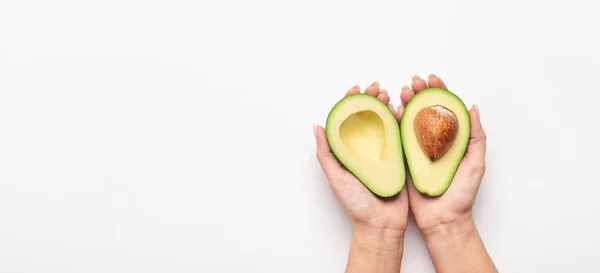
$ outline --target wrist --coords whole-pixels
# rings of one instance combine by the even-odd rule
[[[477,231],[471,212],[456,216],[450,221],[442,222],[433,226],[420,229],[428,246],[442,244],[450,246],[460,244],[470,237],[477,236]]]
[[[399,271],[402,258],[404,242],[404,230],[381,228],[375,228],[363,225],[353,225],[351,243],[348,263],[346,272],[397,272]]]
[[[352,240],[357,242],[360,247],[367,248],[380,251],[393,252],[401,251],[403,246],[404,238],[404,230],[385,228],[378,228],[362,225],[353,225],[352,230]]]
[[[428,251],[432,260],[435,270],[440,273],[455,272],[462,272],[497,273],[495,266],[488,254],[476,227],[471,212],[449,221],[431,227],[427,229],[422,229]]]

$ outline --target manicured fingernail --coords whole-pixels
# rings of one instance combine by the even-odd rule
[[[313,132],[315,136],[316,139],[316,132],[317,128],[316,124],[313,124]]]
[[[479,109],[477,105],[474,105],[474,107],[476,111],[478,117],[480,117],[480,113]]]

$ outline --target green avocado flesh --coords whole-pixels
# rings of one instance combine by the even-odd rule
[[[467,109],[461,99],[450,91],[438,88],[430,88],[417,93],[409,102],[406,106],[400,123],[402,143],[407,163],[413,183],[418,191],[429,196],[440,196],[448,189],[466,150],[470,135],[470,117]],[[455,138],[449,149],[439,158],[432,160],[428,157],[419,144],[414,127],[415,117],[421,109],[436,105],[441,105],[454,113],[458,122],[458,130]]]
[[[355,94],[346,97],[341,100],[333,107],[328,116],[326,124],[327,139],[334,154],[343,165],[374,194],[383,197],[389,197],[398,194],[405,184],[405,170],[399,126],[394,115],[387,106],[375,97],[364,94]]]

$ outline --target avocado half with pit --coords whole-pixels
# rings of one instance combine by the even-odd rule
[[[405,184],[405,170],[399,125],[394,115],[387,106],[375,97],[365,94],[353,94],[345,97],[335,104],[327,117],[326,128],[327,138],[332,151],[339,161],[360,181],[373,193],[382,197],[389,197],[398,194]]]
[[[469,113],[462,100],[456,95],[450,91],[438,88],[429,88],[417,93],[406,106],[400,124],[403,148],[413,183],[416,189],[423,194],[431,196],[440,196],[448,189],[466,150],[470,135],[470,118]]]

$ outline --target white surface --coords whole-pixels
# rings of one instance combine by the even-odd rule
[[[408,2],[236,1],[6,1],[0,2],[0,272],[342,272],[345,265],[350,228],[346,217],[331,193],[314,156],[313,121],[322,124],[331,106],[355,83],[364,86],[377,79],[389,90],[397,106],[400,89],[416,74],[438,73],[469,105],[478,103],[489,139],[488,170],[475,207],[478,226],[489,251],[502,272],[596,272],[600,266],[597,249],[600,243],[598,156],[598,77],[600,70],[597,5],[592,1],[412,1]],[[421,238],[412,219],[406,238],[403,272],[433,272]]]

